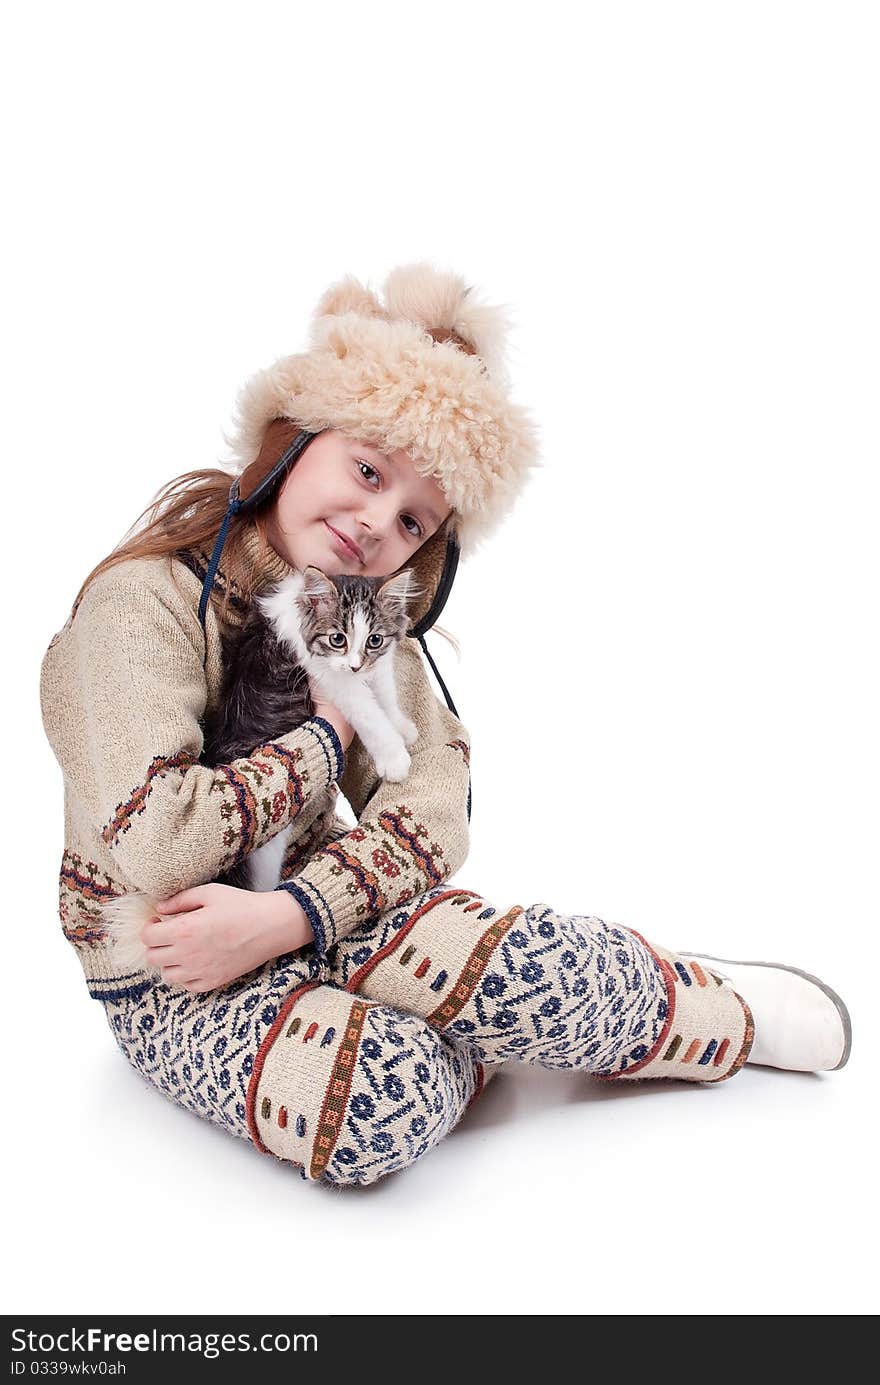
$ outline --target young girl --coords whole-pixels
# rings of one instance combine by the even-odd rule
[[[592,915],[561,916],[545,903],[499,908],[472,890],[447,885],[466,859],[470,800],[469,735],[455,713],[436,697],[419,648],[448,598],[457,565],[507,514],[535,462],[534,428],[504,382],[501,313],[475,301],[461,279],[413,264],[390,274],[380,299],[352,278],[330,288],[318,304],[310,348],[253,376],[240,395],[234,446],[238,482],[219,470],[196,471],[171,482],[150,510],[149,522],[91,573],[42,664],[41,693],[45,729],[65,776],[65,840],[61,871],[61,921],[126,1058],[173,1100],[299,1168],[304,1178],[336,1184],[369,1183],[422,1157],[458,1122],[494,1065],[512,1060],[580,1071],[611,1082],[659,1078],[718,1083],[749,1061],[810,1072],[841,1067],[849,1056],[850,1024],[844,1003],[823,983],[793,968],[679,955]],[[240,760],[212,769],[199,764],[203,719],[220,697],[222,629],[240,622],[257,585],[312,563],[330,574],[388,575],[412,567],[422,592],[396,660],[400,706],[419,729],[405,782],[382,782],[339,709],[317,698],[314,718]],[[101,924],[101,902],[132,891],[163,901],[141,934],[151,970],[120,970]],[[293,828],[279,888],[260,895],[209,882],[287,826]],[[353,829],[334,812],[337,782],[358,818]]]

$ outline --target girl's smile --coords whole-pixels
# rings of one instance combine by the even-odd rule
[[[345,554],[354,556],[359,563],[363,564],[364,560],[364,556],[363,552],[355,542],[346,536],[340,533],[330,525],[326,525],[337,544]],[[325,525],[328,523],[324,521]]]

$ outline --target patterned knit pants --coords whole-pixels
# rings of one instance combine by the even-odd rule
[[[648,943],[638,933],[591,916],[557,914],[546,903],[500,911],[470,891],[441,886],[363,926],[329,949],[328,968],[319,967],[312,948],[285,955],[220,990],[197,995],[137,976],[97,989],[120,1047],[136,1069],[179,1104],[297,1167],[304,1178],[337,1185],[368,1183],[417,1161],[456,1124],[496,1066],[510,1060],[584,1072],[604,1080],[668,1078],[715,1083],[733,1075],[746,1060],[753,1037],[751,1015],[736,991],[713,972]]]

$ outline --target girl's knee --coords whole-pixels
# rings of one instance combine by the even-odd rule
[[[405,1168],[423,1156],[455,1125],[480,1085],[480,1066],[470,1054],[459,1050],[424,1020],[333,986],[309,981],[302,968],[276,962],[221,992],[196,995],[151,982],[142,992],[104,1005],[115,1039],[133,1068],[174,1102],[298,1168],[306,1179],[337,1185],[368,1183]]]
[[[328,985],[294,992],[257,1055],[248,1102],[249,1133],[259,1148],[297,1166],[305,1179],[336,1185],[367,1184],[410,1166],[437,1144],[459,1119],[479,1086],[479,1065],[420,1020]]]

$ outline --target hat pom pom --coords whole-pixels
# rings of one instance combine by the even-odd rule
[[[472,346],[485,365],[490,376],[500,384],[506,381],[505,353],[506,337],[512,324],[506,307],[477,303],[473,288],[466,285],[464,278],[453,273],[439,271],[426,261],[396,267],[387,277],[383,289],[383,298],[390,318],[401,318],[418,323],[425,327],[450,329]]]

